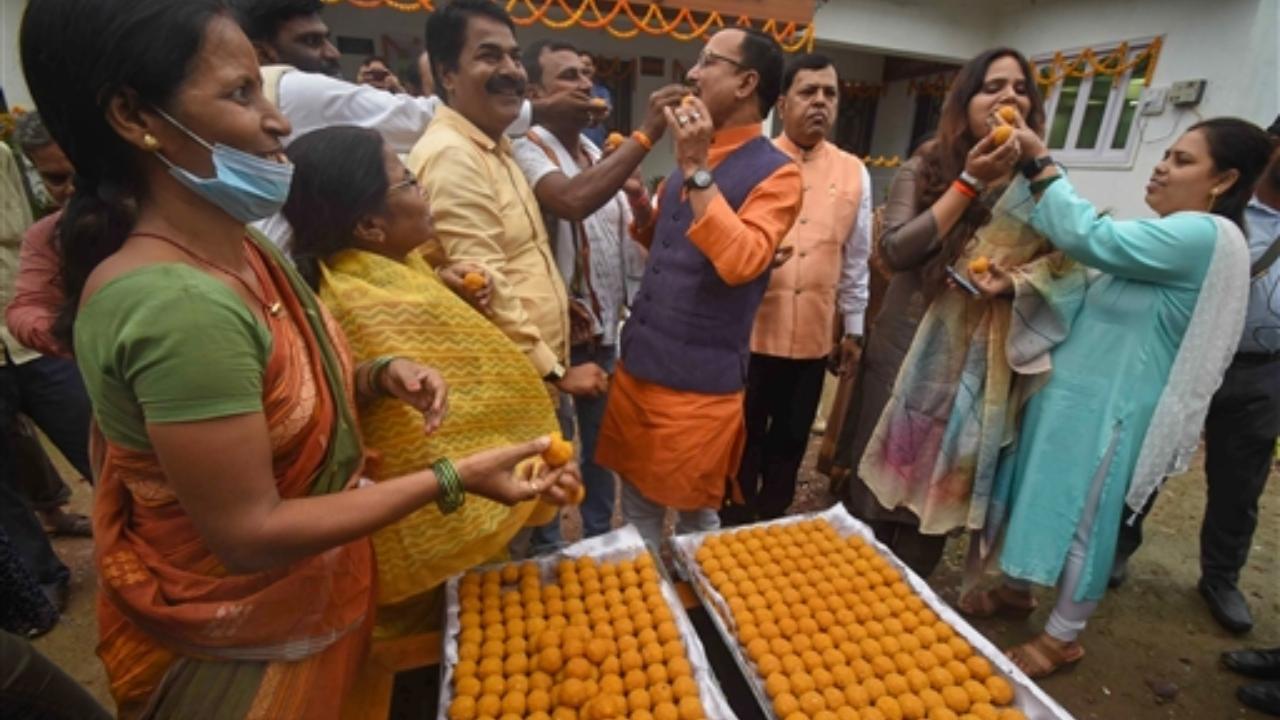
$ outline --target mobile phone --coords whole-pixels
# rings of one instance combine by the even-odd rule
[[[946,266],[945,271],[950,280],[963,290],[974,296],[979,296],[982,292],[967,278],[950,266]]]

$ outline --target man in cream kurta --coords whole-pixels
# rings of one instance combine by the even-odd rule
[[[840,336],[840,372],[851,372],[858,359],[868,297],[870,236],[870,181],[862,162],[825,140],[835,119],[840,81],[828,57],[812,54],[794,59],[784,76],[778,107],[784,130],[774,144],[800,165],[805,187],[801,214],[783,242],[791,258],[774,270],[753,327],[745,404],[747,439],[738,476],[745,504],[726,506],[721,516],[727,525],[781,517],[790,505],[820,396],[834,336]]]

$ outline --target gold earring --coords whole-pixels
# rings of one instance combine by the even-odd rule
[[[143,143],[145,149],[152,152],[159,150],[160,146],[159,140],[153,135],[149,133],[145,133],[142,139]]]
[[[1210,190],[1209,199],[1208,210],[1212,211],[1215,205],[1218,198],[1222,192],[1219,188],[1214,188]]]

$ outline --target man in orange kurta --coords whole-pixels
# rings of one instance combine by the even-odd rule
[[[839,363],[842,373],[852,373],[859,357],[868,294],[870,238],[870,182],[862,162],[825,139],[836,118],[840,81],[831,60],[820,54],[804,54],[792,61],[785,74],[778,109],[784,131],[773,142],[800,165],[804,186],[803,212],[782,243],[793,254],[789,261],[775,269],[754,323],[745,404],[747,440],[738,475],[745,504],[726,506],[720,516],[726,525],[781,518],[791,504],[835,339],[840,338],[840,352],[831,358]]]
[[[721,31],[710,40],[687,77],[696,94],[668,113],[668,126],[674,133],[678,168],[661,187],[654,222],[633,232],[651,250],[645,276],[622,337],[622,358],[612,386],[596,452],[596,462],[622,475],[622,512],[652,547],[660,543],[666,508],[679,510],[678,533],[719,527],[718,510],[740,459],[744,441],[743,402],[751,329],[779,244],[798,215],[803,190],[798,166],[761,134],[761,120],[778,98],[783,70],[782,51],[772,38],[762,33],[734,28]]]

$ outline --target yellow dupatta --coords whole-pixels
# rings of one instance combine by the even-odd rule
[[[406,404],[392,399],[374,401],[361,408],[361,426],[366,444],[376,458],[369,475],[376,480],[420,470],[442,457],[457,458],[485,449],[532,439],[559,429],[549,395],[530,360],[495,326],[445,287],[425,260],[415,254],[402,263],[371,253],[348,249],[329,258],[321,267],[320,297],[343,328],[355,358],[365,360],[384,355],[406,357],[439,370],[450,387],[449,414],[440,430],[430,437],[423,433],[421,416]],[[498,556],[522,526],[544,524],[554,515],[555,507],[532,501],[511,508],[471,495],[459,511],[444,517],[432,503],[373,536],[378,565],[378,603],[382,606],[406,602],[440,587],[447,577]]]

